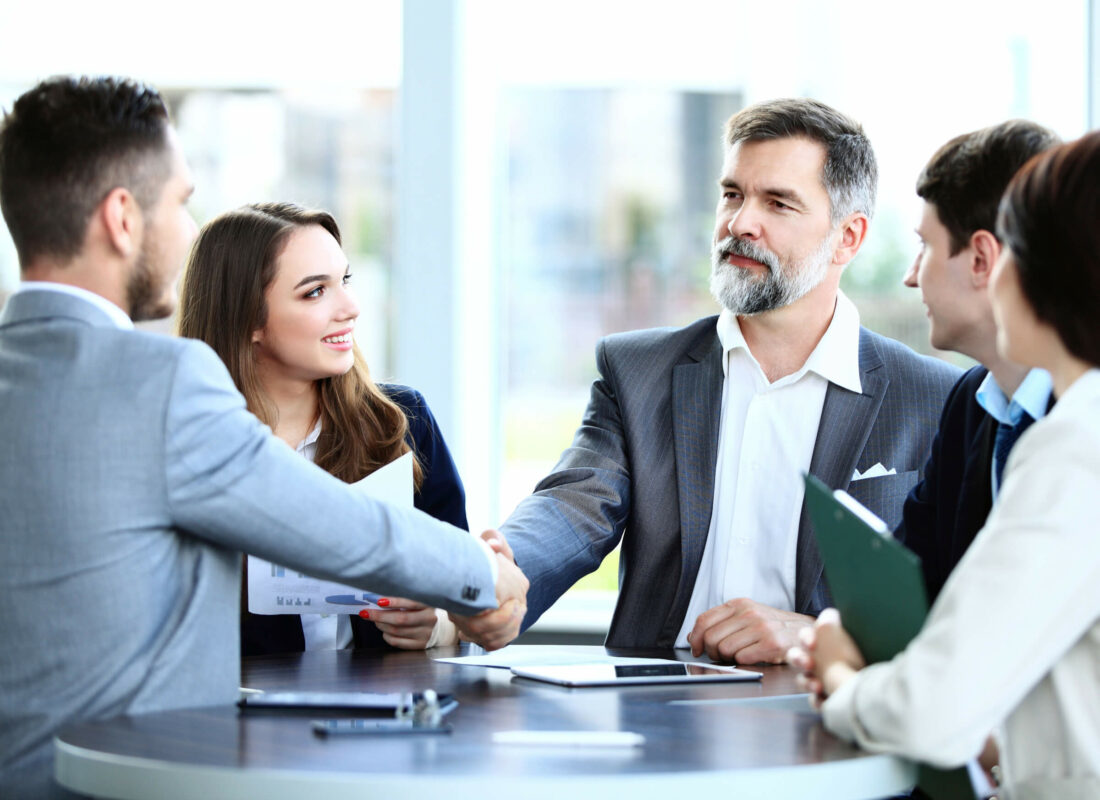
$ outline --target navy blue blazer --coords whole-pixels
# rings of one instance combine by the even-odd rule
[[[992,506],[991,464],[996,427],[995,421],[976,400],[976,391],[988,373],[986,368],[977,366],[964,373],[948,395],[922,480],[912,489],[904,504],[901,523],[894,535],[921,558],[929,603],[936,598],[951,572],[984,524]]]
[[[414,498],[414,507],[438,519],[468,531],[464,488],[455,464],[426,401],[416,389],[396,384],[379,384],[379,388],[404,411],[409,423],[408,441],[423,467],[423,481]],[[304,640],[300,618],[296,615],[257,615],[244,611],[241,620],[241,655],[247,656],[304,651]],[[372,622],[351,616],[354,648],[388,647],[377,627]]]

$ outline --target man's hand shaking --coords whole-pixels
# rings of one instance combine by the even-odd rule
[[[503,535],[494,530],[486,530],[481,536],[497,555],[498,575],[496,586],[496,596],[498,608],[485,611],[471,617],[449,614],[450,618],[458,628],[462,638],[475,642],[487,650],[494,650],[505,646],[518,635],[526,612],[526,597],[530,582],[515,564],[514,556]]]

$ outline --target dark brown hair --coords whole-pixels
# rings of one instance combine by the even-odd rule
[[[919,176],[916,187],[917,195],[935,207],[940,221],[948,231],[950,240],[950,255],[954,256],[968,246],[971,237],[978,229],[994,232],[999,202],[1009,181],[1022,165],[1033,156],[1059,143],[1058,137],[1051,131],[1033,122],[1022,120],[1011,120],[1006,122],[955,137],[937,150]]]
[[[830,200],[830,216],[834,225],[853,212],[861,212],[869,218],[873,216],[878,180],[877,162],[869,140],[860,125],[849,117],[821,102],[805,98],[789,98],[762,102],[746,108],[731,117],[726,123],[725,142],[728,149],[741,141],[760,141],[802,136],[822,145],[826,152],[822,181]]]
[[[334,218],[325,211],[311,210],[289,203],[252,204],[223,214],[203,226],[194,244],[183,277],[180,292],[178,334],[200,340],[211,346],[224,362],[249,408],[259,419],[274,428],[278,415],[259,380],[252,348],[252,333],[266,324],[265,292],[276,276],[277,260],[294,230],[313,225],[320,226],[340,242],[340,233]],[[353,341],[354,364],[346,374],[317,380],[321,426],[315,463],[346,482],[354,482],[412,449],[407,441],[408,421],[402,409],[385,395],[372,380],[361,353]],[[418,488],[423,478],[422,469],[414,454],[414,479]]]
[[[998,235],[1014,256],[1022,291],[1040,320],[1052,326],[1069,352],[1092,365],[1100,365],[1100,323],[1097,316],[1100,293],[1100,130],[1033,157],[1013,178],[1001,200],[997,223]]]
[[[0,126],[0,207],[24,269],[38,257],[73,258],[81,249],[90,217],[106,195],[119,186],[130,191],[144,212],[153,207],[171,171],[167,136],[169,113],[159,93],[149,86],[122,78],[57,77],[44,81],[18,98]]]

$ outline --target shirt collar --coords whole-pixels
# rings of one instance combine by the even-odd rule
[[[1036,368],[1029,371],[1009,401],[990,373],[986,375],[976,392],[976,399],[983,409],[999,423],[1016,426],[1025,410],[1034,420],[1042,419],[1046,414],[1052,389],[1052,379],[1046,370]]]
[[[307,435],[296,447],[296,452],[301,453],[316,443],[320,435],[322,426],[319,418],[315,425]]]
[[[39,281],[21,281],[14,293],[20,293],[26,291],[53,291],[69,295],[83,300],[92,304],[104,312],[119,329],[131,330],[135,327],[129,316],[118,306],[99,295],[82,288],[72,285],[53,282]]]
[[[838,292],[833,317],[821,339],[801,369],[792,375],[781,379],[784,384],[796,381],[807,372],[813,372],[830,382],[855,393],[862,393],[859,365],[859,314],[854,304],[842,292]],[[730,352],[741,349],[752,361],[756,363],[745,341],[735,314],[724,308],[718,319],[717,328],[719,339],[723,347],[722,371],[727,375]]]

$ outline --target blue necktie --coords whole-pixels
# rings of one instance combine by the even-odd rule
[[[995,435],[993,454],[996,479],[996,491],[999,491],[1002,484],[1005,465],[1010,451],[1019,437],[1035,420],[1027,412],[1023,411],[1021,417],[1016,425],[999,423]]]

